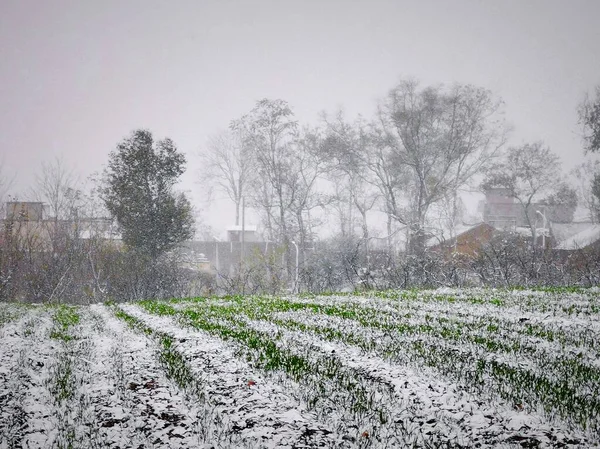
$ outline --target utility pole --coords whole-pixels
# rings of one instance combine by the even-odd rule
[[[296,261],[295,272],[294,293],[298,293],[298,289],[299,271],[299,250],[298,246],[295,241],[290,242],[295,246],[296,254],[296,258],[295,263]]]
[[[219,273],[220,269],[219,258],[219,243],[221,240],[215,236],[212,237],[215,241],[216,262],[216,268],[215,287],[218,295],[219,281]]]
[[[242,266],[244,258],[245,244],[245,198],[246,197],[242,196],[242,222],[241,241],[240,262],[240,266]]]
[[[545,249],[545,239],[546,229],[547,223],[546,225],[547,220],[545,214],[541,212],[538,210],[536,210],[536,213],[543,217],[543,224],[542,243],[542,247],[544,251]]]

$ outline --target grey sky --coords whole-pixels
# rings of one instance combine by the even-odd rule
[[[197,199],[200,188],[193,180],[198,164],[195,154],[206,144],[207,136],[227,126],[229,121],[250,110],[258,98],[283,98],[291,104],[300,120],[315,123],[319,112],[343,106],[349,114],[371,115],[377,98],[382,97],[401,76],[412,76],[427,84],[461,82],[489,88],[506,102],[506,119],[514,125],[511,143],[542,139],[561,156],[568,170],[583,158],[576,109],[584,94],[600,82],[600,1],[495,1],[352,1],[89,1],[1,0],[0,11],[0,151],[7,169],[18,174],[16,190],[26,192],[41,161],[62,155],[67,163],[84,176],[101,169],[114,145],[135,128],[148,128],[158,137],[171,137],[188,157],[188,170],[183,185]],[[233,211],[228,203],[214,204],[211,214],[218,208],[221,221],[208,220],[210,224],[225,225]]]

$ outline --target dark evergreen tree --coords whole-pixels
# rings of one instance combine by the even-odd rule
[[[151,132],[144,130],[135,130],[131,137],[124,139],[111,154],[108,166],[105,171],[105,185],[103,189],[103,199],[108,210],[117,221],[121,231],[123,240],[126,245],[153,259],[193,236],[193,218],[190,203],[183,193],[174,193],[173,188],[179,177],[185,170],[185,156],[177,151],[175,144],[168,138],[154,143]]]

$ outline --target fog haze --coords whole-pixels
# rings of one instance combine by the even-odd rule
[[[59,156],[83,178],[102,169],[115,145],[137,127],[150,129],[157,138],[170,137],[188,158],[188,169],[181,184],[196,205],[204,208],[203,221],[217,229],[232,223],[233,207],[228,200],[216,200],[209,206],[203,203],[202,186],[195,182],[199,165],[197,153],[205,148],[208,137],[251,109],[260,98],[280,98],[289,102],[301,123],[317,123],[320,111],[334,111],[343,106],[349,117],[373,114],[376,102],[402,77],[413,77],[425,84],[469,83],[489,89],[505,102],[505,117],[513,127],[509,143],[542,140],[561,157],[566,171],[582,160],[583,152],[576,110],[585,94],[600,82],[600,29],[597,25],[600,3],[596,1],[370,1],[280,2],[190,1],[168,2],[152,1],[100,2],[4,0],[0,6],[0,150],[8,174],[17,174],[12,193],[24,198],[42,161]]]

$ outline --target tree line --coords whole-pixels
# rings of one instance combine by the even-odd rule
[[[421,259],[425,257],[431,238],[443,230],[448,241],[454,238],[464,210],[460,192],[499,188],[522,209],[531,233],[535,237],[537,216],[531,208],[542,203],[547,213],[543,219],[569,222],[580,202],[588,209],[590,221],[598,221],[600,167],[597,162],[589,161],[578,167],[575,174],[579,184],[572,184],[562,171],[559,157],[541,140],[516,146],[507,146],[510,129],[503,117],[503,103],[488,90],[469,85],[423,86],[413,80],[402,80],[380,101],[371,117],[347,118],[343,112],[323,115],[318,126],[303,125],[296,120],[291,106],[283,100],[260,100],[250,112],[232,121],[228,129],[214,137],[203,151],[203,181],[227,194],[235,208],[237,225],[242,197],[260,214],[261,224],[269,240],[281,242],[286,250],[286,273],[291,278],[293,255],[292,242],[300,242],[301,260],[306,260],[305,248],[314,247],[324,217],[335,217],[338,228],[334,238],[349,239],[362,248],[361,268],[368,269],[366,261],[373,240],[386,240],[388,253]],[[587,98],[578,110],[587,153],[598,151],[597,124],[600,93],[594,98]],[[386,232],[383,237],[372,230],[374,217],[385,221]],[[530,237],[531,265],[537,266],[538,250]],[[403,246],[394,245],[399,239]]]
[[[166,297],[190,294],[195,275],[182,267],[178,246],[194,236],[194,223],[192,206],[184,194],[175,191],[174,186],[185,169],[186,160],[169,138],[155,142],[148,130],[137,130],[121,142],[111,154],[103,173],[93,180],[93,187],[86,192],[81,183],[65,166],[61,160],[43,164],[30,198],[45,205],[44,220],[27,216],[28,210],[9,211],[9,217],[4,220],[0,245],[0,300],[14,299],[37,302],[87,302],[111,298],[121,300],[150,297]]]
[[[423,86],[413,80],[402,80],[379,101],[371,117],[348,118],[342,111],[322,115],[318,125],[300,124],[286,100],[259,100],[251,111],[231,121],[226,130],[212,137],[201,153],[203,186],[224,192],[231,200],[238,226],[243,202],[257,213],[265,239],[282,254],[252,254],[233,272],[222,273],[221,292],[276,292],[288,288],[318,291],[352,288],[380,288],[481,283],[499,285],[531,283],[595,283],[593,270],[599,259],[592,253],[573,271],[560,255],[536,247],[535,240],[505,235],[490,242],[477,257],[467,262],[428,251],[433,234],[442,229],[451,240],[464,213],[460,192],[500,187],[522,207],[534,236],[536,225],[527,212],[532,204],[544,203],[552,210],[573,210],[578,201],[586,206],[593,221],[598,219],[600,199],[600,166],[591,160],[576,169],[578,185],[571,185],[561,171],[558,156],[540,141],[508,148],[509,127],[503,117],[503,102],[488,90],[466,84]],[[187,269],[180,245],[194,236],[193,208],[185,195],[174,188],[185,168],[186,158],[169,138],[156,142],[149,130],[137,130],[117,144],[105,168],[87,192],[61,161],[43,164],[31,198],[44,202],[51,218],[36,226],[15,216],[5,221],[0,249],[0,299],[25,299],[35,301],[122,299],[187,295],[214,289],[214,277]],[[584,133],[582,137],[586,153],[600,152],[600,88],[583,100],[577,112]],[[118,229],[122,244],[106,238],[108,220]],[[319,238],[325,221],[337,223],[331,237]],[[10,181],[1,176],[0,191],[4,197]],[[97,230],[91,225],[98,216],[107,218]],[[386,232],[381,234],[373,220],[383,220]],[[82,238],[77,223],[85,223],[86,238]]]

